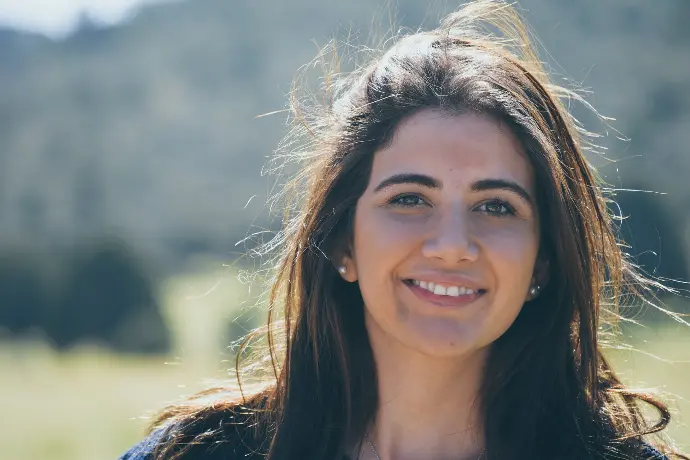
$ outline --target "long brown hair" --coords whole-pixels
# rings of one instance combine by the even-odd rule
[[[269,460],[332,460],[341,457],[348,447],[362,438],[377,410],[376,371],[364,323],[363,302],[357,284],[344,283],[333,264],[351,245],[354,209],[367,185],[375,153],[387,143],[402,120],[424,109],[488,115],[508,125],[524,148],[535,172],[541,226],[542,256],[549,261],[549,282],[536,300],[526,303],[511,328],[491,346],[480,395],[488,459],[570,459],[643,458],[642,436],[663,430],[670,420],[668,408],[650,396],[625,388],[601,354],[598,333],[601,323],[615,317],[620,299],[631,292],[641,295],[650,286],[627,261],[618,244],[598,178],[582,153],[586,138],[561,101],[578,95],[551,84],[530,44],[529,33],[514,7],[500,1],[477,1],[446,17],[437,29],[399,37],[391,48],[354,72],[328,74],[320,101],[314,97],[306,106],[296,96],[292,101],[293,127],[278,159],[300,160],[302,169],[286,187],[286,217],[283,230],[262,250],[277,255],[268,301],[269,317],[265,331],[273,373],[261,391],[243,391],[239,398],[230,391],[215,391],[216,401],[169,408],[157,421],[167,423],[169,435],[158,449],[158,458],[190,458],[202,447],[206,453],[229,446],[234,458],[254,454],[266,455]],[[642,415],[637,402],[646,402],[658,411],[659,421],[649,424]],[[245,363],[238,353],[238,377]]]

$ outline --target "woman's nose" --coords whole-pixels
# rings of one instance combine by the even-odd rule
[[[434,219],[422,249],[423,256],[431,258],[441,259],[451,264],[456,264],[463,261],[469,262],[477,260],[479,253],[479,247],[476,241],[470,217],[465,210],[454,209],[441,213]]]

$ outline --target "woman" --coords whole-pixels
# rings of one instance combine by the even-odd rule
[[[686,458],[661,445],[654,449],[642,437],[662,430],[670,419],[665,405],[623,386],[600,352],[597,336],[603,313],[614,311],[624,285],[646,286],[621,254],[598,182],[582,153],[582,139],[573,120],[558,101],[568,93],[550,84],[529,48],[525,28],[514,10],[504,2],[476,2],[447,17],[438,29],[402,37],[388,51],[355,74],[326,88],[331,101],[325,113],[306,112],[295,106],[295,134],[305,134],[309,152],[299,156],[304,168],[287,190],[298,193],[299,208],[267,250],[281,249],[271,291],[268,339],[274,371],[262,389],[240,395],[218,388],[163,414],[150,437],[127,453],[122,459],[343,459],[560,459],[637,459]],[[659,422],[647,423],[637,407],[642,400],[658,410]],[[483,26],[503,31],[504,40],[488,34]],[[278,323],[285,336],[280,341],[274,333]]]

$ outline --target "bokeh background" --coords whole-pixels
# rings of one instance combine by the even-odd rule
[[[259,267],[246,251],[279,227],[265,208],[276,182],[261,171],[285,131],[286,114],[260,115],[284,109],[294,74],[333,38],[364,44],[385,36],[390,24],[413,29],[433,25],[459,2],[402,0],[391,3],[366,0],[190,0],[136,5],[111,16],[99,16],[86,0],[75,24],[42,29],[40,22],[58,3],[37,2],[27,21],[12,21],[13,0],[0,11],[0,113],[0,443],[3,459],[114,459],[142,436],[150,413],[217,380],[231,379],[232,343],[264,319],[260,309],[251,308],[260,287],[239,273]],[[587,128],[603,136],[596,140],[605,156],[590,154],[590,159],[613,188],[622,189],[615,198],[626,217],[620,229],[638,263],[680,293],[663,299],[670,309],[690,313],[685,297],[690,259],[690,0],[523,0],[519,3],[541,42],[540,51],[558,83],[579,87],[601,115],[616,118],[604,125],[583,106],[571,107]],[[663,391],[677,415],[671,432],[681,446],[690,450],[690,329],[647,307],[625,312],[640,324],[623,324],[624,342],[608,352],[628,384]]]

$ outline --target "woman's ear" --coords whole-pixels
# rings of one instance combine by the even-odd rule
[[[334,258],[335,267],[341,277],[346,281],[350,282],[354,282],[358,280],[356,264],[354,258],[350,255],[351,253],[349,249]]]
[[[538,297],[541,292],[547,284],[549,280],[549,274],[550,272],[548,259],[539,257],[536,261],[529,289],[526,297],[526,301],[531,301]]]

